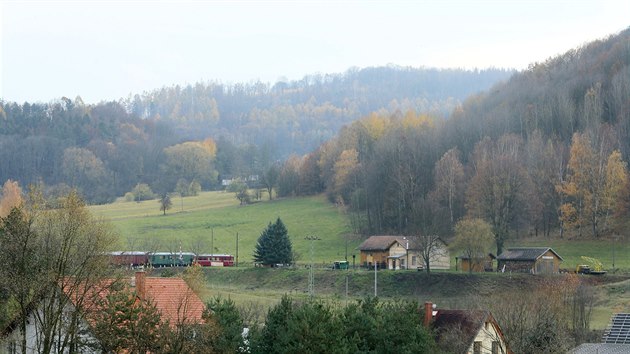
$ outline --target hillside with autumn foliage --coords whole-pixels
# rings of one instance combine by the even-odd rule
[[[470,97],[446,120],[413,111],[391,114],[373,113],[344,127],[339,134],[305,157],[289,159],[283,166],[279,191],[281,195],[304,194],[325,191],[331,201],[344,206],[351,217],[355,232],[365,234],[437,234],[450,237],[458,221],[467,217],[485,220],[491,227],[499,254],[507,239],[531,235],[548,235],[555,233],[562,237],[601,237],[617,233],[624,234],[629,207],[627,162],[630,154],[630,29],[604,39],[589,43],[546,61],[532,64],[529,69],[515,74],[507,82],[496,85],[490,90]]]

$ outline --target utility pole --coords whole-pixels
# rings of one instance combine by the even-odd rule
[[[314,295],[314,246],[313,241],[319,240],[321,239],[315,236],[308,236],[304,238],[310,241],[310,249],[311,253],[309,279],[309,296],[312,298]]]
[[[239,235],[237,231],[236,236],[236,251],[235,266],[238,267],[238,253],[239,239]]]
[[[377,297],[377,277],[378,261],[377,263],[375,259],[374,266],[374,296]]]

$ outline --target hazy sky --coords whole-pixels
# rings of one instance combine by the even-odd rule
[[[440,1],[279,1],[56,1],[0,0],[1,79],[0,96],[5,100],[21,102],[47,101],[64,96],[74,98],[79,94],[88,103],[119,98],[164,86],[209,81],[228,83],[260,81],[273,83],[282,78],[294,80],[309,74],[343,72],[352,67],[359,68],[392,64],[406,66],[482,68],[493,67],[524,69],[531,63],[544,60],[587,42],[618,32],[630,26],[630,1],[590,0],[553,1],[549,0],[509,1],[444,0]]]

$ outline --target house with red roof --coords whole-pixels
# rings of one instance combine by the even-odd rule
[[[146,302],[152,304],[160,315],[161,323],[167,323],[171,328],[202,323],[205,306],[199,297],[182,278],[147,277],[145,272],[139,271],[121,287],[131,291],[137,302]],[[65,332],[72,328],[77,332],[78,344],[81,348],[75,347],[72,351],[84,353],[98,353],[97,347],[98,340],[90,331],[99,315],[104,311],[105,298],[116,288],[120,289],[120,282],[115,279],[105,279],[87,289],[73,288],[62,283],[59,288],[63,297],[62,301],[68,300],[64,310],[64,318],[76,318],[76,314],[81,313],[81,318],[78,325],[70,326],[64,323],[59,324],[59,333],[54,337],[60,341],[68,337]],[[41,332],[39,319],[45,311],[38,303],[33,303],[29,316],[26,330],[27,348],[26,353],[38,353],[41,345]],[[22,336],[18,324],[20,319],[16,319],[7,328],[2,331],[0,339],[0,352],[16,353],[21,351],[19,345]],[[84,294],[78,298],[77,294]]]

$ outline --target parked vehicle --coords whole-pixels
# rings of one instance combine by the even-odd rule
[[[347,261],[335,261],[333,264],[333,269],[349,269],[349,262]]]

